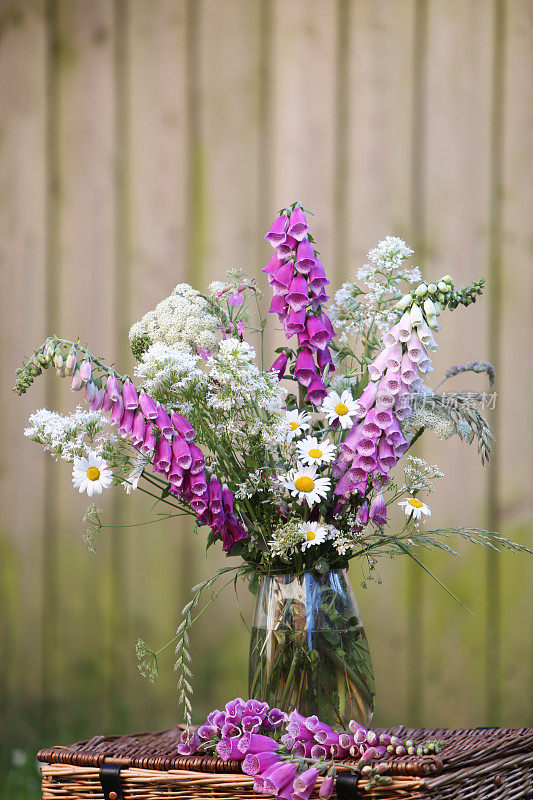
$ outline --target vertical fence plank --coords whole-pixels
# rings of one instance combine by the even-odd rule
[[[499,458],[497,503],[500,531],[532,548],[531,521],[533,517],[533,498],[531,490],[531,472],[533,445],[531,421],[531,399],[533,391],[531,368],[531,342],[533,338],[531,303],[533,296],[533,240],[531,218],[533,203],[533,166],[531,156],[533,126],[533,6],[523,1],[514,3],[499,3],[504,36],[503,49],[501,159],[501,184],[494,187],[501,204],[501,240],[499,269],[501,277],[499,363],[497,414],[499,420],[497,445]],[[500,565],[501,672],[498,723],[527,726],[533,724],[533,635],[531,623],[531,610],[533,603],[533,572],[529,556],[504,556]]]
[[[365,263],[366,253],[388,234],[403,236],[412,245],[412,229],[410,216],[412,116],[414,24],[415,2],[396,3],[392,0],[358,0],[349,4],[348,53],[348,78],[347,191],[347,260],[337,281],[355,278],[356,268]],[[378,724],[389,724],[392,719],[406,719],[404,683],[406,653],[404,612],[405,604],[402,595],[402,559],[379,564],[377,572],[382,583],[370,582],[366,591],[357,591],[374,658],[377,697],[376,720]],[[359,566],[355,563],[350,571],[355,589],[362,579]]]
[[[489,181],[492,46],[493,6],[479,0],[446,3],[428,3],[428,24],[425,115],[425,173],[424,248],[427,276],[434,279],[451,272],[460,285],[486,272],[488,259]],[[452,725],[478,724],[483,717],[483,687],[479,677],[482,666],[484,624],[461,609],[434,584],[424,580],[425,692],[427,703],[421,711],[421,722]],[[483,527],[487,500],[486,481],[475,446],[469,447],[455,438],[441,444],[431,432],[425,432],[421,448],[427,459],[438,464],[446,475],[431,498],[433,528],[457,524]],[[462,362],[488,357],[486,333],[488,304],[484,297],[477,305],[445,315],[434,365],[433,386],[441,380],[444,370],[460,358]],[[461,561],[442,554],[430,557],[429,563],[447,585],[472,609],[482,615],[484,558],[470,546],[460,545]],[[466,374],[444,385],[443,390],[455,391],[461,388],[483,390],[487,385],[483,377]]]
[[[0,364],[2,388],[0,399],[0,438],[2,442],[0,547],[1,551],[0,592],[3,601],[0,625],[0,741],[7,737],[14,741],[24,724],[37,725],[35,711],[38,705],[42,670],[40,640],[42,510],[44,502],[44,462],[33,443],[22,439],[22,431],[32,408],[44,406],[45,386],[41,379],[28,395],[20,399],[10,391],[15,379],[14,370],[44,336],[46,310],[42,301],[46,285],[46,154],[45,141],[46,119],[46,47],[43,3],[2,2],[0,6],[0,106],[0,265],[3,289],[0,295],[0,339],[3,356]],[[17,703],[28,705],[25,720],[17,712]]]

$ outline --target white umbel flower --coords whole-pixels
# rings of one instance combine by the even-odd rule
[[[78,488],[80,493],[86,491],[89,497],[95,494],[101,494],[104,489],[112,485],[112,473],[104,459],[92,451],[87,458],[78,458],[74,460],[73,475],[73,483],[74,487]]]
[[[300,412],[296,409],[285,412],[285,418],[287,429],[287,441],[290,442],[295,438],[299,437],[304,431],[309,429],[310,426],[309,421],[310,417],[308,413],[304,411]]]
[[[305,538],[302,543],[301,548],[303,552],[309,547],[323,543],[328,537],[328,530],[325,526],[317,522],[309,522],[300,524],[300,530]]]
[[[353,398],[350,389],[345,389],[340,396],[336,391],[331,391],[322,403],[321,409],[331,424],[337,420],[343,429],[349,428],[352,422],[352,418],[358,413],[359,405]]]
[[[329,463],[334,460],[335,456],[336,448],[329,440],[325,440],[319,444],[317,437],[307,436],[305,439],[296,443],[296,447],[299,459],[305,464],[309,465],[314,464],[318,465]]]
[[[424,503],[415,497],[411,497],[399,502],[399,506],[403,507],[406,516],[411,517],[417,520],[421,519],[422,514],[427,516],[431,516],[431,509]]]
[[[280,478],[281,483],[290,492],[293,497],[298,497],[299,501],[306,502],[310,506],[320,502],[321,499],[326,497],[331,485],[330,479],[323,477],[317,477],[317,471],[315,465],[307,466],[298,461],[296,468],[290,471],[287,475]]]

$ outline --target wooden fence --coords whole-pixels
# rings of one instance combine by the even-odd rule
[[[107,529],[93,556],[82,541],[84,501],[72,490],[67,466],[50,464],[37,446],[22,437],[26,417],[36,407],[72,408],[76,398],[48,374],[22,400],[9,393],[15,367],[50,331],[82,339],[108,358],[132,367],[126,337],[129,325],[183,280],[200,287],[237,265],[258,276],[270,252],[262,237],[276,209],[298,198],[314,211],[313,229],[334,287],[350,276],[379,239],[392,232],[411,242],[428,278],[451,272],[461,283],[485,273],[488,290],[482,302],[449,318],[441,334],[437,368],[479,357],[492,360],[498,372],[496,408],[491,413],[498,445],[491,466],[482,472],[474,447],[427,438],[422,452],[447,474],[431,502],[435,524],[462,523],[490,527],[531,545],[533,273],[533,2],[520,0],[0,0],[0,193],[1,325],[0,717],[11,740],[40,732],[44,737],[172,723],[176,714],[170,656],[162,659],[160,685],[148,688],[137,675],[133,647],[137,634],[157,645],[171,637],[191,584],[222,563],[220,556],[204,558],[202,536],[193,537],[187,525]],[[380,566],[381,580],[357,591],[375,658],[379,722],[437,725],[533,724],[532,568],[529,558],[484,553],[470,546],[458,560],[433,556],[428,563],[479,617],[468,614],[415,569],[400,560]],[[199,713],[244,690],[247,637],[229,592],[198,624],[193,641]],[[116,499],[106,512],[119,524],[145,518],[145,508]],[[355,565],[351,573],[356,590],[361,577]],[[482,378],[462,384],[483,388]]]

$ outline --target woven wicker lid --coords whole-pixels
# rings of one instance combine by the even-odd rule
[[[179,756],[177,748],[181,725],[164,731],[132,734],[124,736],[95,736],[88,740],[65,746],[56,746],[40,750],[37,759],[50,764],[59,763],[81,766],[99,767],[104,763],[156,770],[175,770],[184,769],[198,772],[219,773],[240,773],[240,762],[233,760],[226,761],[207,755]],[[391,775],[427,777],[456,769],[485,763],[517,754],[533,753],[533,729],[435,729],[405,728],[401,726],[394,728],[379,730],[421,743],[429,739],[440,739],[444,743],[438,756],[407,756],[388,758]]]

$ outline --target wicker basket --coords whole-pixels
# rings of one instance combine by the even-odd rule
[[[253,792],[251,778],[242,774],[238,761],[225,761],[207,756],[180,757],[176,751],[179,727],[162,732],[109,737],[97,736],[88,741],[41,750],[37,758],[45,763],[42,767],[43,800],[135,800],[199,800],[203,798],[242,800],[257,800],[258,795]],[[358,784],[359,796],[375,799],[417,798],[447,800],[533,800],[533,729],[483,729],[469,730],[407,729],[400,727],[386,730],[392,734],[420,742],[436,738],[445,742],[438,756],[395,757],[390,759],[390,773],[394,783],[368,793],[363,791],[364,781]],[[118,791],[103,792],[100,769],[104,764],[120,767],[120,786]]]

